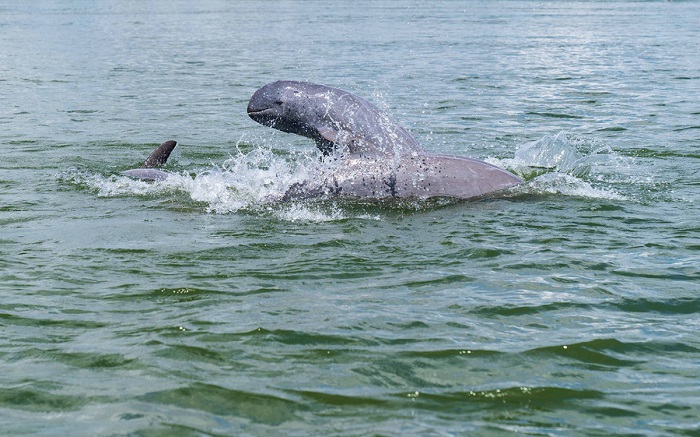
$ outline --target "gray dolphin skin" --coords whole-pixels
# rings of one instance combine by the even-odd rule
[[[172,139],[163,143],[154,150],[146,159],[141,168],[128,170],[121,172],[122,175],[130,176],[130,177],[143,180],[153,180],[155,181],[164,180],[168,177],[168,173],[155,169],[155,167],[160,167],[166,164],[167,160],[178,143]]]
[[[524,183],[522,179],[496,166],[467,157],[433,154],[426,152],[407,130],[400,126],[385,112],[366,100],[342,90],[322,85],[296,81],[278,81],[263,86],[252,95],[247,110],[249,116],[258,123],[283,131],[312,138],[323,155],[332,155],[335,159],[328,171],[323,171],[313,179],[292,186],[284,196],[284,201],[321,196],[335,196],[357,198],[414,198],[445,197],[464,199],[478,198]]]

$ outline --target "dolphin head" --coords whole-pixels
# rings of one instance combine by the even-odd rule
[[[366,100],[342,90],[314,83],[294,81],[277,81],[266,85],[259,89],[252,95],[247,110],[249,116],[256,122],[285,132],[297,134],[313,139],[320,150],[325,154],[329,154],[340,145],[347,147],[351,153],[384,153],[394,151],[397,145],[404,150],[423,150],[416,140],[404,129],[396,124],[390,116]]]
[[[292,81],[278,81],[266,85],[256,91],[251,98],[247,108],[247,112],[251,119],[261,124],[286,132],[300,135],[311,138],[317,138],[320,118],[317,110],[322,99],[323,90],[314,84]]]

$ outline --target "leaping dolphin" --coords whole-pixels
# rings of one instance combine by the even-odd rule
[[[283,197],[288,200],[319,196],[340,196],[356,198],[426,197],[446,197],[469,199],[480,197],[524,183],[521,178],[491,164],[465,157],[427,153],[408,131],[396,123],[391,116],[366,100],[342,90],[308,82],[278,81],[263,86],[252,95],[247,110],[248,114],[254,121],[279,130],[312,138],[324,156],[333,154],[339,161],[333,168],[322,172],[313,179],[292,186]]]

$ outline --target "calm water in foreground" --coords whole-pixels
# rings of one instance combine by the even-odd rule
[[[0,435],[146,436],[245,435],[700,435],[700,2],[409,1],[327,2],[160,1],[136,2],[0,2]],[[309,80],[348,89],[385,107],[431,151],[471,156],[504,166],[529,182],[497,198],[479,202],[415,201],[384,203],[319,201],[279,204],[266,200],[302,177],[317,160],[312,142],[257,125],[244,114],[247,100],[258,87],[277,78]],[[118,173],[138,165],[155,145],[169,138],[181,143],[166,169],[176,175],[156,184],[129,180]]]

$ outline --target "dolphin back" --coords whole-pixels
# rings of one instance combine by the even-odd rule
[[[341,168],[321,175],[314,180],[292,187],[285,196],[287,200],[323,196],[384,199],[397,198],[417,198],[446,197],[466,200],[479,198],[523,184],[523,180],[507,171],[485,162],[460,156],[423,154],[425,155],[404,156],[397,162],[390,162],[365,158],[347,159]]]

